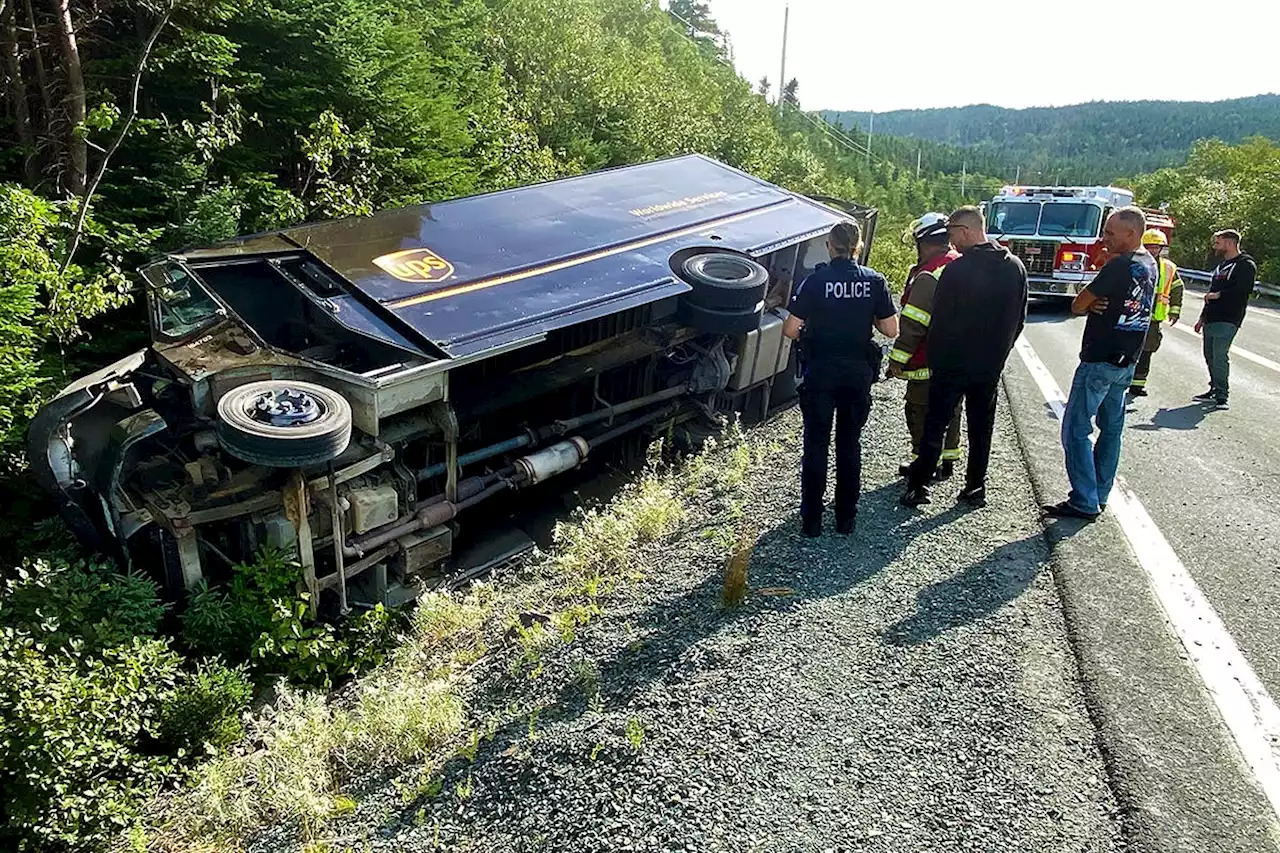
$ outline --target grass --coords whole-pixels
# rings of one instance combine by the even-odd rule
[[[155,803],[145,830],[131,835],[132,848],[179,853],[243,851],[250,837],[269,825],[295,825],[304,843],[317,843],[326,821],[356,809],[345,787],[371,770],[412,769],[396,785],[407,804],[440,795],[444,782],[438,771],[454,755],[474,762],[480,743],[496,729],[493,719],[483,735],[478,722],[469,723],[461,674],[490,654],[509,655],[508,671],[535,679],[544,672],[550,653],[573,643],[581,630],[602,613],[602,601],[614,587],[643,576],[661,556],[660,546],[681,531],[691,508],[713,501],[740,517],[743,503],[738,493],[752,471],[774,448],[752,445],[735,426],[701,453],[676,466],[661,466],[659,449],[645,473],[603,508],[586,511],[556,527],[552,552],[544,557],[533,588],[500,589],[492,584],[473,584],[468,593],[428,592],[418,602],[406,640],[386,665],[363,679],[340,700],[284,688],[273,708],[251,721],[245,744],[196,768],[184,789]],[[603,712],[597,663],[580,660],[569,672],[597,712]],[[647,733],[641,719],[631,717],[624,733],[633,750],[640,751]],[[531,601],[550,614],[526,627],[519,617]],[[538,713],[511,707],[508,716],[527,713],[528,741],[537,740]],[[471,797],[474,784],[469,774],[452,791],[460,801]],[[737,539],[735,523],[722,536],[727,556]],[[509,652],[501,637],[514,634]]]

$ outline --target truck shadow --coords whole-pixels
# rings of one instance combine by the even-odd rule
[[[1202,404],[1190,404],[1173,409],[1161,408],[1152,415],[1150,421],[1146,423],[1133,424],[1129,428],[1144,431],[1157,431],[1162,429],[1183,430],[1196,430],[1206,416],[1207,410]]]

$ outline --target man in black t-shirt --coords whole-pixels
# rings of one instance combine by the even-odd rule
[[[1193,398],[1197,402],[1212,403],[1216,411],[1229,409],[1229,350],[1246,314],[1249,299],[1255,287],[1257,265],[1253,258],[1240,250],[1240,233],[1232,229],[1216,232],[1213,243],[1214,251],[1223,258],[1214,271],[1209,291],[1206,295],[1202,313],[1194,328],[1203,335],[1203,352],[1210,377],[1210,387],[1208,391]]]
[[[1080,359],[1063,416],[1062,440],[1071,491],[1066,501],[1043,508],[1047,515],[1095,520],[1105,506],[1118,469],[1125,412],[1125,398],[1151,322],[1158,274],[1155,258],[1140,245],[1146,217],[1136,206],[1115,210],[1104,227],[1104,242],[1112,258],[1072,303],[1072,313],[1087,316]],[[1095,444],[1091,442],[1095,418],[1100,434]]]
[[[805,536],[820,536],[828,465],[828,450],[834,420],[836,435],[836,504],[837,532],[844,536],[853,532],[860,493],[861,455],[860,437],[871,408],[870,388],[878,372],[880,351],[871,338],[873,326],[891,338],[898,334],[897,315],[883,275],[852,260],[861,241],[859,227],[851,222],[837,223],[826,240],[831,263],[817,267],[794,291],[782,333],[800,341],[803,371],[800,402],[804,425],[804,453],[802,461],[801,520]]]

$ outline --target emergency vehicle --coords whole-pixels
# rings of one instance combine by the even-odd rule
[[[1135,203],[1132,190],[1108,186],[1006,186],[985,206],[988,235],[1022,260],[1028,272],[1030,295],[1040,297],[1073,297],[1090,282],[1109,257],[1102,240],[1103,225],[1112,210]],[[1176,223],[1163,210],[1144,209],[1149,227],[1161,231],[1170,239]]]

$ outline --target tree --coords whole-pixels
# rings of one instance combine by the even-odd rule
[[[763,76],[758,82],[756,91],[760,96],[766,100],[768,100],[771,89],[771,84],[767,76]]]
[[[722,31],[711,16],[708,3],[695,0],[671,0],[667,10],[687,27],[689,37],[695,40],[704,55],[723,60],[728,58]]]
[[[782,93],[782,103],[787,106],[799,109],[800,105],[798,97],[798,79],[792,78],[784,87]]]

